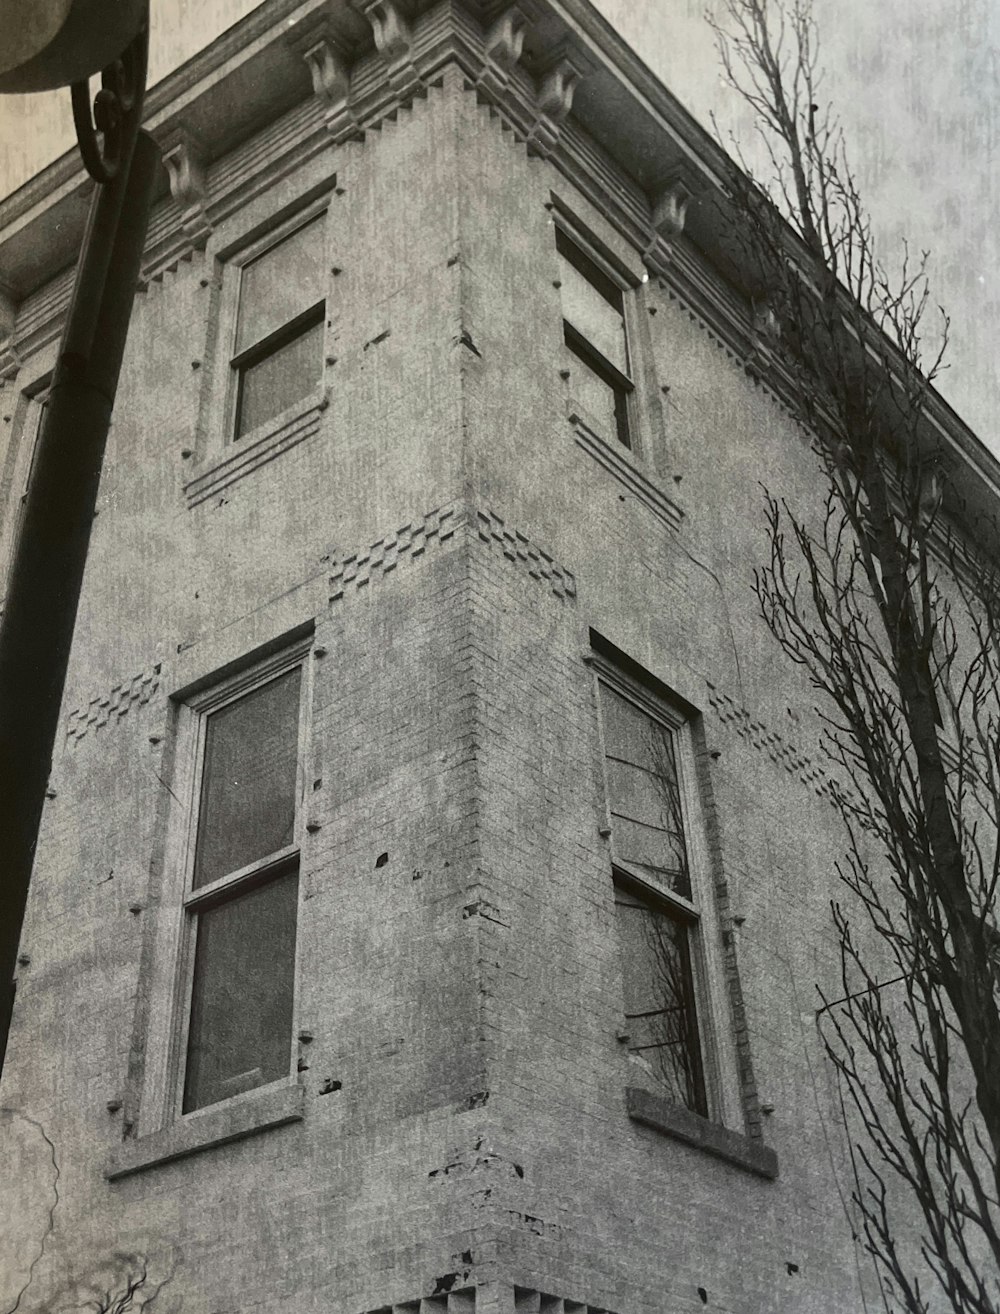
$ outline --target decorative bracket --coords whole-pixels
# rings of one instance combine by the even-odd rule
[[[372,26],[376,48],[387,66],[389,84],[403,105],[410,103],[423,89],[421,79],[412,58],[413,34],[410,22],[404,11],[402,0],[356,0],[356,4]]]
[[[766,370],[774,362],[774,350],[780,342],[781,334],[781,323],[770,296],[767,292],[753,300],[753,333],[751,346],[744,366],[752,376],[757,376]]]
[[[194,249],[202,249],[214,226],[206,213],[208,199],[204,149],[196,136],[183,126],[177,126],[170,131],[163,143],[163,162],[167,171],[171,196],[181,210],[181,225],[185,235]]]
[[[644,254],[644,261],[655,273],[663,275],[669,263],[673,245],[683,232],[688,206],[694,192],[683,179],[675,176],[662,187],[652,207],[650,238]]]
[[[484,65],[475,83],[488,97],[497,98],[509,84],[512,73],[522,54],[527,25],[533,16],[533,11],[528,12],[523,4],[513,6],[499,15],[486,32],[484,38]]]
[[[323,20],[303,33],[298,34],[289,42],[305,62],[309,71],[314,93],[324,106],[324,123],[332,140],[338,142],[358,136],[359,124],[350,104],[351,66],[350,51],[346,43],[334,34],[327,20]]]
[[[578,50],[568,48],[564,42],[553,54],[550,65],[542,74],[537,96],[537,110],[535,120],[528,133],[527,141],[528,151],[547,159],[553,152],[558,142],[562,126],[571,111],[574,94],[579,81],[591,70],[591,62]]]

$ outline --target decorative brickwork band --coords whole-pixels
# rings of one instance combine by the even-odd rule
[[[404,560],[421,556],[430,543],[446,541],[452,537],[463,520],[454,507],[434,509],[420,520],[404,525],[393,534],[374,542],[365,551],[331,562],[331,603],[342,598],[349,585],[359,589],[369,584],[373,578],[391,572]]]
[[[798,779],[818,795],[834,804],[837,786],[826,771],[779,734],[770,730],[762,723],[753,719],[747,709],[737,704],[728,696],[719,691],[707,681],[709,702],[722,723],[733,725],[738,735]]]
[[[406,560],[420,557],[432,543],[446,541],[465,525],[473,525],[479,540],[501,551],[505,558],[525,568],[531,577],[547,585],[556,597],[563,599],[576,597],[575,578],[570,571],[560,565],[546,552],[518,530],[508,527],[496,513],[488,509],[467,511],[458,504],[430,511],[420,520],[404,525],[393,534],[378,540],[362,552],[342,558],[330,557],[330,603],[342,599],[349,586],[360,590],[378,577],[389,573]]]
[[[92,727],[95,731],[112,721],[124,717],[132,708],[142,706],[149,702],[159,688],[161,665],[157,663],[150,671],[140,673],[131,679],[116,686],[107,694],[92,698],[85,707],[71,711],[67,716],[66,731],[67,740],[79,742]]]
[[[533,578],[547,583],[552,592],[559,598],[576,597],[575,579],[571,572],[557,564],[553,558],[519,531],[507,527],[502,519],[492,511],[476,512],[476,520],[479,538],[485,542],[499,547],[505,557],[512,561],[523,564]]]

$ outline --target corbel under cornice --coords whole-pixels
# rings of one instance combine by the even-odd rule
[[[408,105],[423,89],[423,81],[414,61],[414,28],[412,6],[401,0],[353,0],[353,4],[372,26],[376,49],[384,65],[389,84],[401,105]]]
[[[323,107],[323,121],[331,141],[335,143],[357,137],[360,131],[358,120],[350,102],[351,90],[351,71],[357,52],[339,33],[328,14],[322,13],[313,21],[298,25],[288,43],[304,61],[309,72],[314,95]]]
[[[527,28],[535,13],[534,8],[521,3],[513,5],[497,16],[486,31],[483,43],[484,62],[475,84],[482,94],[491,99],[501,98],[509,86],[512,74],[522,55]]]
[[[552,156],[559,142],[562,127],[571,112],[575,90],[583,77],[596,66],[583,49],[567,37],[550,53],[539,71],[534,121],[528,131],[526,142],[529,152],[547,158]]]

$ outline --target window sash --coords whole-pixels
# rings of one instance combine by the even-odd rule
[[[315,302],[323,300],[315,294],[325,288],[323,264],[324,212],[300,225],[241,266],[233,352],[234,361],[301,317]]]
[[[319,302],[233,359],[232,368],[236,375],[236,390],[234,410],[233,435],[237,440],[275,418],[295,403],[309,396],[322,383],[324,302]],[[284,353],[291,360],[295,346],[311,336],[316,328],[320,328],[311,363],[300,361],[301,374],[297,386],[288,387],[288,380],[282,380],[269,396],[266,391],[250,404],[249,376],[260,366]]]
[[[599,671],[597,684],[600,716],[600,744],[612,859],[615,866],[644,888],[669,904],[676,914],[691,923],[696,922],[700,916],[692,886],[688,808],[686,796],[688,786],[686,757],[690,754],[685,721],[669,716],[659,703],[639,695],[625,684]],[[633,762],[632,758],[649,756],[639,745],[628,759],[622,756],[623,749],[609,742],[610,705],[606,702],[607,694],[621,699],[649,723],[668,736],[669,760],[663,764],[672,772],[672,797],[669,801],[673,814],[663,826],[645,825],[644,829],[664,837],[662,843],[665,861],[661,864],[641,862],[623,846],[622,826],[615,827],[616,817],[630,826],[644,823],[632,821],[629,813],[621,810],[628,801],[616,798],[612,777],[620,774],[619,766],[652,775],[647,762]],[[665,860],[672,856],[681,858],[679,864]]]
[[[188,1092],[188,1064],[194,994],[199,922],[206,913],[233,904],[251,892],[299,872],[304,811],[303,802],[308,771],[306,757],[311,696],[311,665],[306,659],[312,643],[311,637],[192,699],[183,709],[191,719],[191,771],[185,790],[187,800],[183,895],[180,910],[177,1007],[173,1027],[174,1042],[168,1064],[169,1116],[182,1117],[210,1107],[207,1103],[185,1108]],[[205,762],[208,721],[211,714],[220,711],[295,669],[300,671],[299,699],[295,730],[296,757],[294,842],[197,888],[192,887]],[[296,897],[293,924],[294,949],[290,965],[292,1025],[288,1028],[288,1068],[274,1083],[294,1080],[294,1014],[297,1004],[300,892]],[[220,1098],[234,1098],[243,1092],[236,1091]]]
[[[583,395],[577,399],[607,430],[613,432],[621,444],[628,449],[632,447],[629,418],[629,397],[635,389],[631,381],[602,356],[574,327],[569,321],[564,321],[564,340],[567,348],[586,372]],[[607,400],[596,392],[593,386],[595,382],[607,393]]]
[[[230,1098],[289,1078],[292,1071],[299,889],[298,855],[290,862],[269,866],[263,879],[241,881],[213,901],[203,901],[190,916],[187,930],[190,944],[181,1114],[195,1112]]]
[[[623,959],[624,1016],[629,1037],[628,1050],[640,1058],[644,1080],[655,1093],[663,1094],[704,1117],[709,1114],[699,1014],[699,1001],[694,967],[693,924],[678,915],[669,903],[616,868],[614,875],[616,923]],[[644,915],[626,923],[624,908]]]

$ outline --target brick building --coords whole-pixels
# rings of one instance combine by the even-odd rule
[[[759,481],[808,505],[816,475],[732,270],[724,279],[712,197],[723,171],[717,147],[583,0],[532,0],[509,9],[486,0],[268,0],[150,93],[148,122],[166,152],[115,415],[22,944],[17,1001],[3,1090],[7,1209],[1,1293],[28,1309],[71,1308],[76,1283],[120,1281],[125,1252],[146,1257],[164,1308],[211,1314],[649,1312],[854,1311],[875,1288],[839,1201],[852,1188],[837,1099],[816,1038],[814,985],[835,980],[831,859],[843,847],[804,682],[782,663],[757,617],[749,574],[766,550]],[[0,261],[10,332],[3,350],[3,552],[8,556],[85,210],[81,166],[68,155],[0,204]],[[972,499],[1000,483],[997,464],[940,402],[935,422]]]

